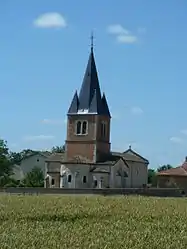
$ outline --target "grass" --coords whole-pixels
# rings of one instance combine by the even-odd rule
[[[136,197],[91,197],[40,196],[1,196],[0,197],[0,249],[10,249],[54,249],[59,248],[68,249],[95,248],[102,249],[107,248],[116,249],[125,248],[160,249],[172,248],[174,249],[187,248],[187,200],[181,198],[171,199]]]

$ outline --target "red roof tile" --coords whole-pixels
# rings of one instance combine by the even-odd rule
[[[161,175],[163,176],[165,175],[168,176],[166,175],[170,176],[168,175],[175,176],[187,176],[187,171],[182,167],[176,167],[178,168],[174,168],[159,172],[157,175],[159,176]]]
[[[159,176],[165,176],[163,175],[170,176],[187,176],[187,157],[186,159],[182,165],[178,167],[169,169],[167,170],[162,171],[156,174]]]

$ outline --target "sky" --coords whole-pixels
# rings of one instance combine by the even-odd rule
[[[150,161],[150,167],[155,168],[166,163],[175,166],[183,162],[187,152],[187,111],[186,107],[187,91],[187,33],[186,29],[187,15],[187,1],[167,0],[152,1],[148,0],[105,0],[101,1],[81,0],[34,0],[30,1],[20,0],[2,0],[0,4],[0,110],[1,117],[0,128],[0,137],[7,140],[10,150],[19,151],[26,148],[47,150],[56,145],[63,145],[66,137],[66,114],[75,90],[80,90],[90,51],[90,33],[94,31],[94,51],[101,89],[105,92],[112,115],[111,143],[113,151],[125,151],[130,144],[133,150],[139,153]]]

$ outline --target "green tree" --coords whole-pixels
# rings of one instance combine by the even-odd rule
[[[44,176],[43,172],[40,168],[36,167],[34,167],[31,172],[27,173],[23,181],[24,186],[27,187],[44,187]]]
[[[166,170],[173,168],[170,164],[165,165],[161,166],[157,169],[157,172],[165,171]]]
[[[10,160],[12,165],[16,164],[19,165],[20,165],[21,161],[23,158],[21,153],[17,152],[10,152]]]
[[[52,147],[51,151],[54,153],[63,153],[65,150],[65,145],[61,146],[56,146]]]
[[[6,184],[9,179],[10,175],[12,175],[13,171],[10,159],[9,150],[8,145],[7,147],[7,142],[1,139],[0,140],[0,186],[4,186]]]
[[[150,185],[155,186],[157,185],[157,180],[156,171],[153,169],[148,169],[148,184],[152,184]]]

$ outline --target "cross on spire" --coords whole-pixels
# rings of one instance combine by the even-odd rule
[[[91,51],[93,51],[93,41],[94,37],[93,34],[93,30],[91,33],[91,38],[90,36],[91,42]]]

